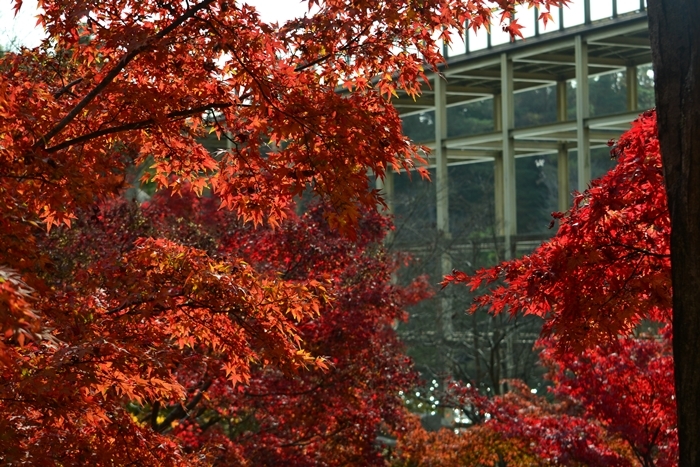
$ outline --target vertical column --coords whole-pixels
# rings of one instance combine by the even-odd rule
[[[449,189],[446,141],[447,135],[446,82],[441,76],[436,75],[434,84],[435,100],[435,157],[436,175],[435,179],[436,189],[437,219],[437,233],[442,247],[440,252],[439,265],[439,273],[441,277],[452,272],[452,260],[448,249],[450,237],[449,218]],[[453,337],[452,314],[452,301],[444,290],[440,302],[440,320],[442,327],[444,339],[449,340]]]
[[[564,9],[563,5],[558,7],[559,11],[559,30],[563,30],[564,28]]]
[[[513,256],[513,250],[512,237],[516,235],[517,231],[516,202],[515,144],[511,132],[514,126],[514,93],[513,62],[504,52],[501,56],[501,120],[502,142],[502,162],[503,166],[502,175],[504,235],[505,239],[505,255],[507,260]]]
[[[588,51],[587,44],[579,34],[575,40],[576,82],[576,106],[577,128],[577,155],[578,177],[578,190],[582,192],[586,189],[591,178],[590,143],[588,121],[590,115],[589,106],[588,65]]]
[[[463,37],[465,44],[465,50],[467,54],[470,52],[469,37],[469,24],[468,20],[467,20],[464,25],[464,30]]]
[[[627,98],[627,110],[633,111],[638,109],[638,91],[637,66],[628,66],[626,69],[626,76]]]
[[[505,236],[505,232],[504,227],[505,223],[504,214],[504,204],[505,206],[503,183],[503,158],[501,152],[494,158],[494,195],[495,217],[495,224],[494,229],[497,236]],[[502,131],[502,119],[501,114],[502,108],[501,95],[496,93],[493,97],[493,106],[494,132]]]
[[[560,141],[558,145],[557,171],[558,183],[558,211],[563,212],[569,208],[570,200],[569,173],[569,168],[568,147],[565,141]],[[567,86],[566,81],[558,81],[556,90],[557,106],[557,120],[563,122],[567,120],[567,94],[566,96]]]
[[[447,136],[446,84],[443,78],[436,76],[434,85],[435,97],[435,149],[434,154],[435,158],[436,170],[437,220],[437,228],[440,233],[445,234],[449,234],[449,216],[448,212],[449,208],[448,185],[447,156],[447,151],[445,145],[445,140]]]

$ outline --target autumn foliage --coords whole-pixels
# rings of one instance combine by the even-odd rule
[[[551,383],[548,397],[533,394],[529,387],[518,381],[507,381],[510,390],[506,394],[488,398],[470,385],[454,382],[441,394],[441,405],[448,410],[457,410],[461,417],[460,423],[453,428],[428,433],[415,421],[398,434],[398,444],[394,462],[398,466],[428,465],[446,467],[466,465],[487,466],[625,466],[633,467],[672,466],[678,465],[678,441],[673,381],[673,362],[668,337],[646,335],[639,338],[628,338],[578,354],[559,352],[553,340],[543,341],[542,360],[549,370],[548,377]]]
[[[575,196],[572,208],[567,213],[554,213],[560,224],[556,235],[527,256],[480,271],[471,276],[459,271],[445,278],[445,283],[467,283],[473,291],[485,284],[498,283],[492,290],[476,299],[471,309],[485,307],[495,314],[502,312],[532,314],[545,318],[544,335],[557,335],[557,345],[563,349],[581,349],[602,342],[614,341],[619,334],[628,334],[644,319],[668,323],[671,317],[670,258],[670,227],[656,127],[656,115],[651,111],[640,116],[612,147],[612,154],[619,161],[609,173],[591,183],[591,187]]]
[[[87,270],[97,287],[108,280],[118,296],[129,297],[125,292],[136,282],[142,295],[144,276],[154,287],[145,298],[114,301],[116,307],[93,318],[95,331],[71,336],[71,369],[62,369],[62,381],[85,380],[62,389],[75,400],[88,390],[99,402],[104,422],[121,413],[122,430],[139,430],[151,446],[164,443],[172,450],[150,453],[149,463],[177,463],[177,455],[185,464],[200,459],[219,464],[282,465],[337,465],[382,463],[375,441],[378,432],[398,426],[403,416],[399,390],[415,383],[415,376],[391,325],[404,318],[403,307],[426,296],[428,290],[421,281],[406,289],[390,284],[395,261],[379,247],[389,223],[376,213],[363,215],[357,227],[357,241],[348,242],[327,227],[322,206],[311,208],[302,218],[290,211],[278,229],[255,228],[237,220],[235,214],[219,210],[217,200],[185,191],[180,195],[160,194],[142,206],[120,199],[76,219],[71,229],[58,229],[46,239],[45,248],[63,268],[57,282],[75,285]],[[69,404],[54,415],[78,424],[85,417],[73,412],[76,404]],[[305,351],[290,349],[291,361],[279,350],[279,340],[304,343]],[[65,452],[62,462],[80,462],[68,456],[70,448],[52,441],[54,451]],[[179,313],[169,317],[160,308],[171,299]],[[149,355],[155,357],[149,379],[141,374]],[[85,450],[94,443],[89,438],[75,441]],[[148,237],[157,237],[168,248],[158,249]],[[27,377],[25,397],[37,381]],[[42,430],[37,425],[32,441],[42,440]],[[98,423],[107,437],[115,427]],[[125,275],[120,268],[146,265]],[[47,388],[43,397],[50,401],[57,393]],[[105,382],[110,371],[123,377]],[[299,372],[294,369],[305,362],[310,369]],[[147,355],[137,360],[133,356],[145,350]],[[118,343],[104,336],[120,336]],[[65,429],[83,432],[77,425]],[[204,258],[216,258],[200,266]],[[163,267],[151,265],[156,258]],[[111,303],[106,294],[99,300]]]
[[[236,1],[200,0],[196,2],[45,0],[39,20],[49,35],[41,47],[2,55],[0,66],[0,460],[6,465],[382,465],[390,454],[376,442],[377,434],[400,434],[406,417],[398,391],[416,382],[391,326],[404,317],[403,307],[427,295],[422,282],[399,288],[390,282],[397,262],[378,247],[388,226],[375,212],[382,199],[370,185],[369,171],[381,179],[390,170],[420,168],[422,151],[403,135],[393,99],[417,97],[428,69],[437,70],[443,40],[450,40],[450,31],[484,27],[498,6],[504,30],[519,35],[513,0],[444,0],[373,2],[354,0],[308,1],[313,13],[278,26],[262,23],[254,8]],[[587,465],[607,459],[674,459],[673,404],[647,393],[671,394],[651,381],[629,396],[637,408],[595,405],[567,370],[597,378],[600,374],[565,352],[629,332],[643,318],[667,321],[670,305],[668,227],[653,114],[643,115],[617,144],[618,168],[577,198],[573,210],[561,216],[558,236],[531,256],[470,277],[457,272],[450,280],[477,285],[502,279],[504,284],[477,303],[501,311],[534,313],[546,317],[546,333],[556,335],[552,375],[558,397],[571,401],[554,404],[518,389],[484,406],[494,418],[461,438],[450,439],[457,451],[450,462],[531,463],[570,458]],[[597,369],[620,373],[629,360],[648,363],[649,379],[669,374],[667,354],[651,344],[630,344],[618,351],[619,363],[605,355],[586,354]],[[145,183],[157,193],[144,205],[124,200],[125,189]],[[416,449],[447,455],[449,450],[412,428]],[[569,3],[561,0],[527,0],[547,20],[549,7]],[[304,194],[321,199],[301,216],[293,204]],[[210,154],[200,141],[209,134],[221,139],[223,150]],[[596,389],[624,390],[623,380]],[[619,427],[614,418],[642,418]],[[647,410],[659,414],[655,420],[640,417]],[[578,449],[582,435],[593,441]]]
[[[492,313],[500,312],[535,314],[545,319],[542,361],[548,367],[552,393],[560,405],[530,398],[526,391],[517,390],[489,401],[458,386],[458,395],[492,417],[485,425],[509,438],[529,440],[538,457],[554,465],[610,465],[673,466],[678,464],[678,441],[670,326],[671,308],[671,286],[669,244],[670,232],[654,111],[640,116],[612,147],[612,154],[619,161],[612,170],[574,198],[574,205],[567,213],[554,214],[560,224],[556,235],[528,256],[468,275],[458,271],[445,278],[445,282],[467,283],[474,291],[484,284],[496,284],[489,292],[476,298],[472,310],[487,306]],[[643,319],[669,324],[660,334],[651,333],[627,338]]]

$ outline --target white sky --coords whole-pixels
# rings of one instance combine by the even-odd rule
[[[36,0],[25,0],[22,8],[19,14],[15,18],[13,8],[13,2],[10,0],[0,0],[0,48],[7,48],[14,43],[25,45],[29,47],[33,47],[39,44],[43,35],[42,30],[36,27],[36,7],[37,3]]]
[[[15,42],[29,47],[33,47],[39,44],[43,35],[41,29],[36,27],[37,0],[25,0],[19,14],[14,18],[13,4],[12,0],[0,0],[0,48],[7,48]],[[248,0],[244,2],[255,6],[261,15],[262,19],[268,22],[282,22],[296,16],[301,16],[309,10],[307,4],[301,0]]]

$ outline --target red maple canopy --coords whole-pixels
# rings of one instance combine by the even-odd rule
[[[484,284],[498,283],[495,288],[475,299],[472,310],[487,306],[493,314],[502,312],[534,314],[545,318],[544,335],[557,335],[558,345],[563,349],[579,349],[599,343],[616,340],[619,334],[628,334],[644,319],[668,323],[671,318],[670,227],[654,111],[641,115],[613,146],[612,153],[618,160],[617,164],[608,174],[594,181],[589,189],[575,195],[573,206],[567,213],[554,213],[560,224],[556,235],[529,255],[491,268],[480,270],[471,276],[459,271],[447,276],[444,283],[467,283],[474,291]]]
[[[123,409],[127,405],[172,404],[205,397],[206,384],[194,389],[181,379],[181,369],[197,361],[235,385],[248,383],[260,366],[291,372],[302,367],[327,367],[329,361],[309,350],[301,324],[314,320],[333,297],[322,277],[294,279],[249,263],[237,254],[218,255],[198,242],[101,217],[100,205],[122,194],[135,167],[145,170],[143,180],[176,196],[192,188],[196,194],[212,193],[219,207],[252,226],[280,227],[288,218],[291,199],[310,189],[329,205],[324,218],[334,229],[356,239],[361,213],[381,201],[377,191],[369,189],[368,170],[382,178],[389,169],[413,169],[420,150],[402,134],[400,120],[391,103],[399,88],[416,97],[426,67],[434,69],[442,60],[440,48],[450,29],[461,31],[466,21],[475,29],[487,23],[495,5],[505,10],[501,19],[508,20],[515,9],[512,1],[427,0],[422,2],[310,1],[318,12],[280,25],[264,24],[251,6],[233,1],[164,2],[159,0],[44,0],[39,18],[49,37],[40,47],[6,54],[0,59],[0,303],[2,382],[0,386],[0,458],[8,464],[67,465],[78,459],[93,465],[174,464],[184,461],[177,444]],[[56,255],[55,228],[90,218],[109,224],[108,233],[84,232],[70,255]],[[225,140],[229,149],[211,155],[199,141],[210,132]],[[548,6],[566,3],[558,0],[529,0],[547,17]],[[518,35],[517,22],[506,22],[506,30]]]

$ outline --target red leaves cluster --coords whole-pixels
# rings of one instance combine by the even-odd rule
[[[477,272],[472,277],[458,271],[445,278],[445,282],[467,283],[474,291],[485,283],[503,282],[488,293],[477,298],[472,308],[487,307],[494,313],[504,312],[534,314],[545,318],[544,335],[557,335],[557,343],[563,349],[570,348],[581,349],[594,343],[615,340],[619,334],[629,334],[643,318],[667,323],[670,319],[671,296],[669,235],[670,228],[656,128],[656,118],[654,112],[648,112],[638,118],[613,147],[612,152],[619,162],[609,173],[592,183],[589,189],[575,196],[573,206],[568,212],[555,214],[560,224],[556,235],[528,256]]]
[[[224,235],[221,244],[224,249],[240,251],[250,264],[263,270],[281,272],[286,279],[301,281],[324,276],[332,300],[323,305],[318,316],[304,319],[298,328],[306,347],[313,355],[329,355],[327,371],[302,372],[291,378],[271,366],[258,368],[245,388],[234,391],[222,380],[214,381],[204,410],[197,419],[202,427],[214,416],[222,422],[203,433],[201,452],[217,452],[230,462],[242,457],[257,465],[384,465],[380,447],[374,442],[381,429],[388,430],[396,427],[403,417],[400,390],[415,384],[414,375],[393,330],[394,322],[405,317],[402,307],[424,297],[428,289],[422,282],[407,289],[390,284],[395,263],[377,246],[387,226],[386,221],[376,214],[362,216],[356,242],[352,245],[336,235],[323,221],[323,209],[314,208],[300,219],[283,222],[280,230],[240,229]],[[233,431],[232,443],[223,454],[218,447],[223,427]]]
[[[253,370],[264,363],[291,373],[301,367],[326,366],[322,358],[303,349],[299,323],[319,316],[320,308],[330,299],[323,283],[310,277],[303,281],[283,279],[270,272],[260,272],[234,255],[202,250],[205,245],[186,245],[156,228],[135,206],[122,201],[97,211],[93,216],[79,217],[73,229],[59,231],[43,241],[43,250],[51,257],[54,267],[41,275],[51,295],[34,300],[45,327],[51,329],[51,340],[23,342],[24,347],[14,348],[12,364],[4,367],[0,409],[6,422],[3,431],[14,447],[3,443],[2,458],[11,464],[21,457],[39,465],[82,463],[88,452],[96,466],[110,459],[137,459],[148,464],[189,464],[193,461],[179,455],[178,445],[162,437],[154,427],[143,426],[126,412],[125,405],[161,404],[172,411],[198,397],[185,375],[197,375],[196,387],[217,378],[231,387],[249,381]],[[143,238],[147,233],[161,238]]]
[[[595,421],[610,434],[625,442],[638,462],[644,466],[672,467],[678,464],[678,442],[673,369],[670,336],[656,336],[645,336],[641,338],[623,338],[613,343],[586,351],[582,356],[569,353],[556,355],[550,342],[543,353],[543,361],[550,369],[550,377],[554,385],[551,390],[557,397],[572,401],[583,409],[583,417]]]
[[[579,354],[557,351],[554,341],[544,341],[543,362],[548,368],[554,402],[535,394],[520,381],[508,381],[509,393],[489,399],[470,386],[453,383],[442,397],[441,404],[449,408],[458,408],[469,421],[457,430],[444,430],[428,434],[418,425],[412,425],[399,436],[398,465],[432,465],[441,466],[480,465],[547,466],[557,465],[566,466],[675,466],[678,462],[678,443],[673,382],[673,367],[668,336],[645,336],[641,338],[629,338]]]
[[[20,345],[24,344],[25,339],[32,339],[39,336],[35,335],[40,331],[40,319],[33,307],[31,295],[33,291],[21,278],[16,272],[0,267],[0,332],[3,332],[5,340],[14,339]],[[6,353],[11,351],[4,343],[0,341],[0,357],[6,357]],[[7,359],[4,363],[8,363],[12,359]]]
[[[328,465],[381,465],[383,461],[375,439],[380,430],[395,429],[404,416],[399,391],[413,385],[415,376],[392,327],[405,316],[403,307],[426,296],[429,287],[420,281],[407,289],[390,284],[396,262],[379,247],[389,223],[375,212],[361,215],[356,242],[347,242],[326,224],[324,209],[317,206],[300,218],[288,210],[287,219],[276,229],[253,228],[238,221],[233,213],[217,210],[217,199],[196,197],[190,190],[178,196],[159,194],[141,208],[133,202],[117,201],[78,217],[71,229],[58,229],[41,242],[56,268],[43,277],[54,291],[52,301],[39,300],[37,306],[54,328],[55,347],[28,343],[5,373],[0,410],[8,417],[3,429],[15,448],[0,451],[10,463],[25,455],[37,464],[74,463],[89,453],[95,466],[126,454],[150,465],[194,464],[196,459],[226,464],[251,462],[255,465],[316,465],[321,459]],[[60,430],[68,431],[71,436],[55,437]],[[102,442],[116,446],[102,450]]]
[[[70,222],[74,211],[97,197],[111,195],[124,183],[124,169],[134,163],[151,165],[147,178],[162,187],[177,188],[188,181],[198,191],[211,186],[224,206],[235,210],[244,220],[278,222],[285,217],[281,206],[308,186],[331,201],[333,223],[351,232],[356,202],[369,207],[377,202],[377,193],[367,189],[367,169],[382,178],[389,167],[410,169],[419,158],[417,149],[401,132],[400,120],[390,101],[401,89],[414,98],[419,94],[425,66],[434,68],[443,61],[440,51],[451,30],[462,31],[467,20],[473,29],[489,23],[495,3],[504,10],[506,23],[515,9],[513,0],[485,1],[431,0],[417,4],[401,1],[377,4],[344,0],[315,2],[323,7],[311,17],[298,18],[280,26],[262,23],[253,7],[221,0],[206,0],[185,4],[130,0],[114,5],[100,1],[56,0],[42,2],[41,20],[53,43],[41,49],[6,55],[2,60],[0,157],[5,207],[28,221],[41,219],[48,227]],[[230,142],[231,150],[212,156],[195,139],[211,131]],[[562,0],[531,0],[527,3],[546,12]],[[518,35],[517,22],[509,22],[505,28]],[[342,86],[352,91],[349,96],[335,92]]]
[[[399,438],[398,446],[391,465],[398,467],[426,466],[435,467],[490,466],[505,465],[515,467],[535,467],[547,465],[545,461],[538,459],[526,440],[506,437],[488,425],[478,425],[462,432],[445,429],[432,433],[424,430],[415,416],[408,420],[404,431]]]

